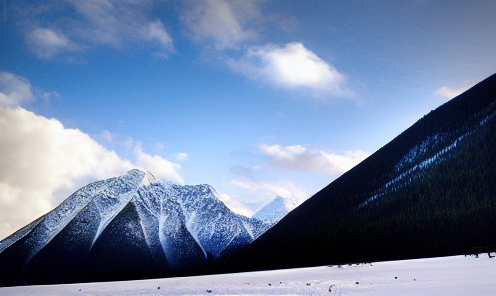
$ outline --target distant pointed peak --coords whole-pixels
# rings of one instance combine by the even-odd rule
[[[306,200],[304,199],[298,198],[294,196],[286,197],[278,196],[271,202],[277,202],[284,203],[284,205],[288,211],[291,211],[297,207]]]

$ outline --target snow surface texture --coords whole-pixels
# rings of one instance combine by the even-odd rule
[[[383,262],[346,266],[327,266],[308,268],[230,274],[120,282],[94,283],[45,286],[33,286],[0,288],[0,295],[193,295],[406,295],[452,295],[496,295],[496,282],[494,278],[496,271],[496,258],[489,258],[488,253],[475,256],[458,256]]]
[[[0,263],[5,264],[11,260],[19,270],[43,270],[40,264],[47,264],[46,259],[64,261],[63,257],[69,260],[77,258],[72,266],[62,268],[59,272],[77,271],[78,265],[101,271],[102,266],[110,266],[116,270],[104,270],[105,272],[120,271],[136,271],[136,266],[146,266],[140,272],[179,270],[201,267],[207,263],[209,255],[217,258],[232,249],[250,243],[268,229],[269,225],[259,220],[235,214],[220,201],[213,187],[207,185],[181,186],[159,181],[150,173],[135,169],[122,176],[90,184],[78,190],[55,209],[0,242]],[[128,260],[119,260],[128,256],[140,262],[133,263]],[[61,254],[59,258],[51,258],[49,254]],[[16,259],[2,258],[16,256]]]
[[[287,214],[302,203],[294,197],[285,197],[277,196],[274,200],[265,206],[252,216],[254,218],[270,223],[274,224],[281,220]]]

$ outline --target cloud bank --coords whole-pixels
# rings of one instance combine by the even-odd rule
[[[121,174],[134,167],[130,162],[119,158],[113,151],[108,151],[79,130],[65,129],[59,121],[38,116],[33,113],[21,108],[14,109],[0,109],[0,237],[2,238],[47,212],[85,183]]]
[[[86,134],[76,129],[66,129],[60,121],[39,116],[16,105],[34,99],[29,82],[24,78],[1,71],[0,76],[0,240],[33,220],[51,210],[76,190],[91,182],[121,175],[131,169],[137,167],[147,170],[163,180],[175,183],[185,183],[178,173],[180,166],[157,155],[152,156],[143,152],[139,142],[134,149],[135,162],[120,157],[113,151],[108,150]],[[104,131],[103,136],[112,141],[112,134]]]
[[[86,134],[76,129],[66,129],[57,119],[48,119],[18,107],[14,109],[10,108],[0,108],[0,240],[6,236],[52,209],[76,190],[91,182],[120,175],[135,167],[144,168],[163,180],[178,183],[184,183],[178,172],[180,166],[156,155],[152,156],[144,153],[139,145],[135,148],[136,162],[120,158],[114,151],[109,151]]]

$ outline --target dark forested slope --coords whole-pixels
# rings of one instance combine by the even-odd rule
[[[496,74],[428,114],[381,149],[323,189],[292,212],[248,247],[224,261],[221,269],[228,271],[269,269],[343,263],[439,256],[467,253],[477,250],[496,249],[496,224],[495,215],[496,191]]]

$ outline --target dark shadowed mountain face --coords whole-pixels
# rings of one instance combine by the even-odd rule
[[[293,211],[246,248],[228,258],[226,263],[219,268],[225,271],[272,269],[318,265],[425,257],[468,253],[478,250],[496,249],[496,78],[495,74],[427,115],[388,144],[326,187]]]
[[[209,185],[185,186],[174,185],[158,181],[151,174],[138,170],[132,170],[123,176],[93,183],[81,188],[55,209],[0,242],[0,285],[10,285],[109,280],[176,274],[181,271],[204,270],[209,261],[218,259],[236,249],[250,243],[268,228],[268,223],[235,214],[219,201],[216,191]]]

